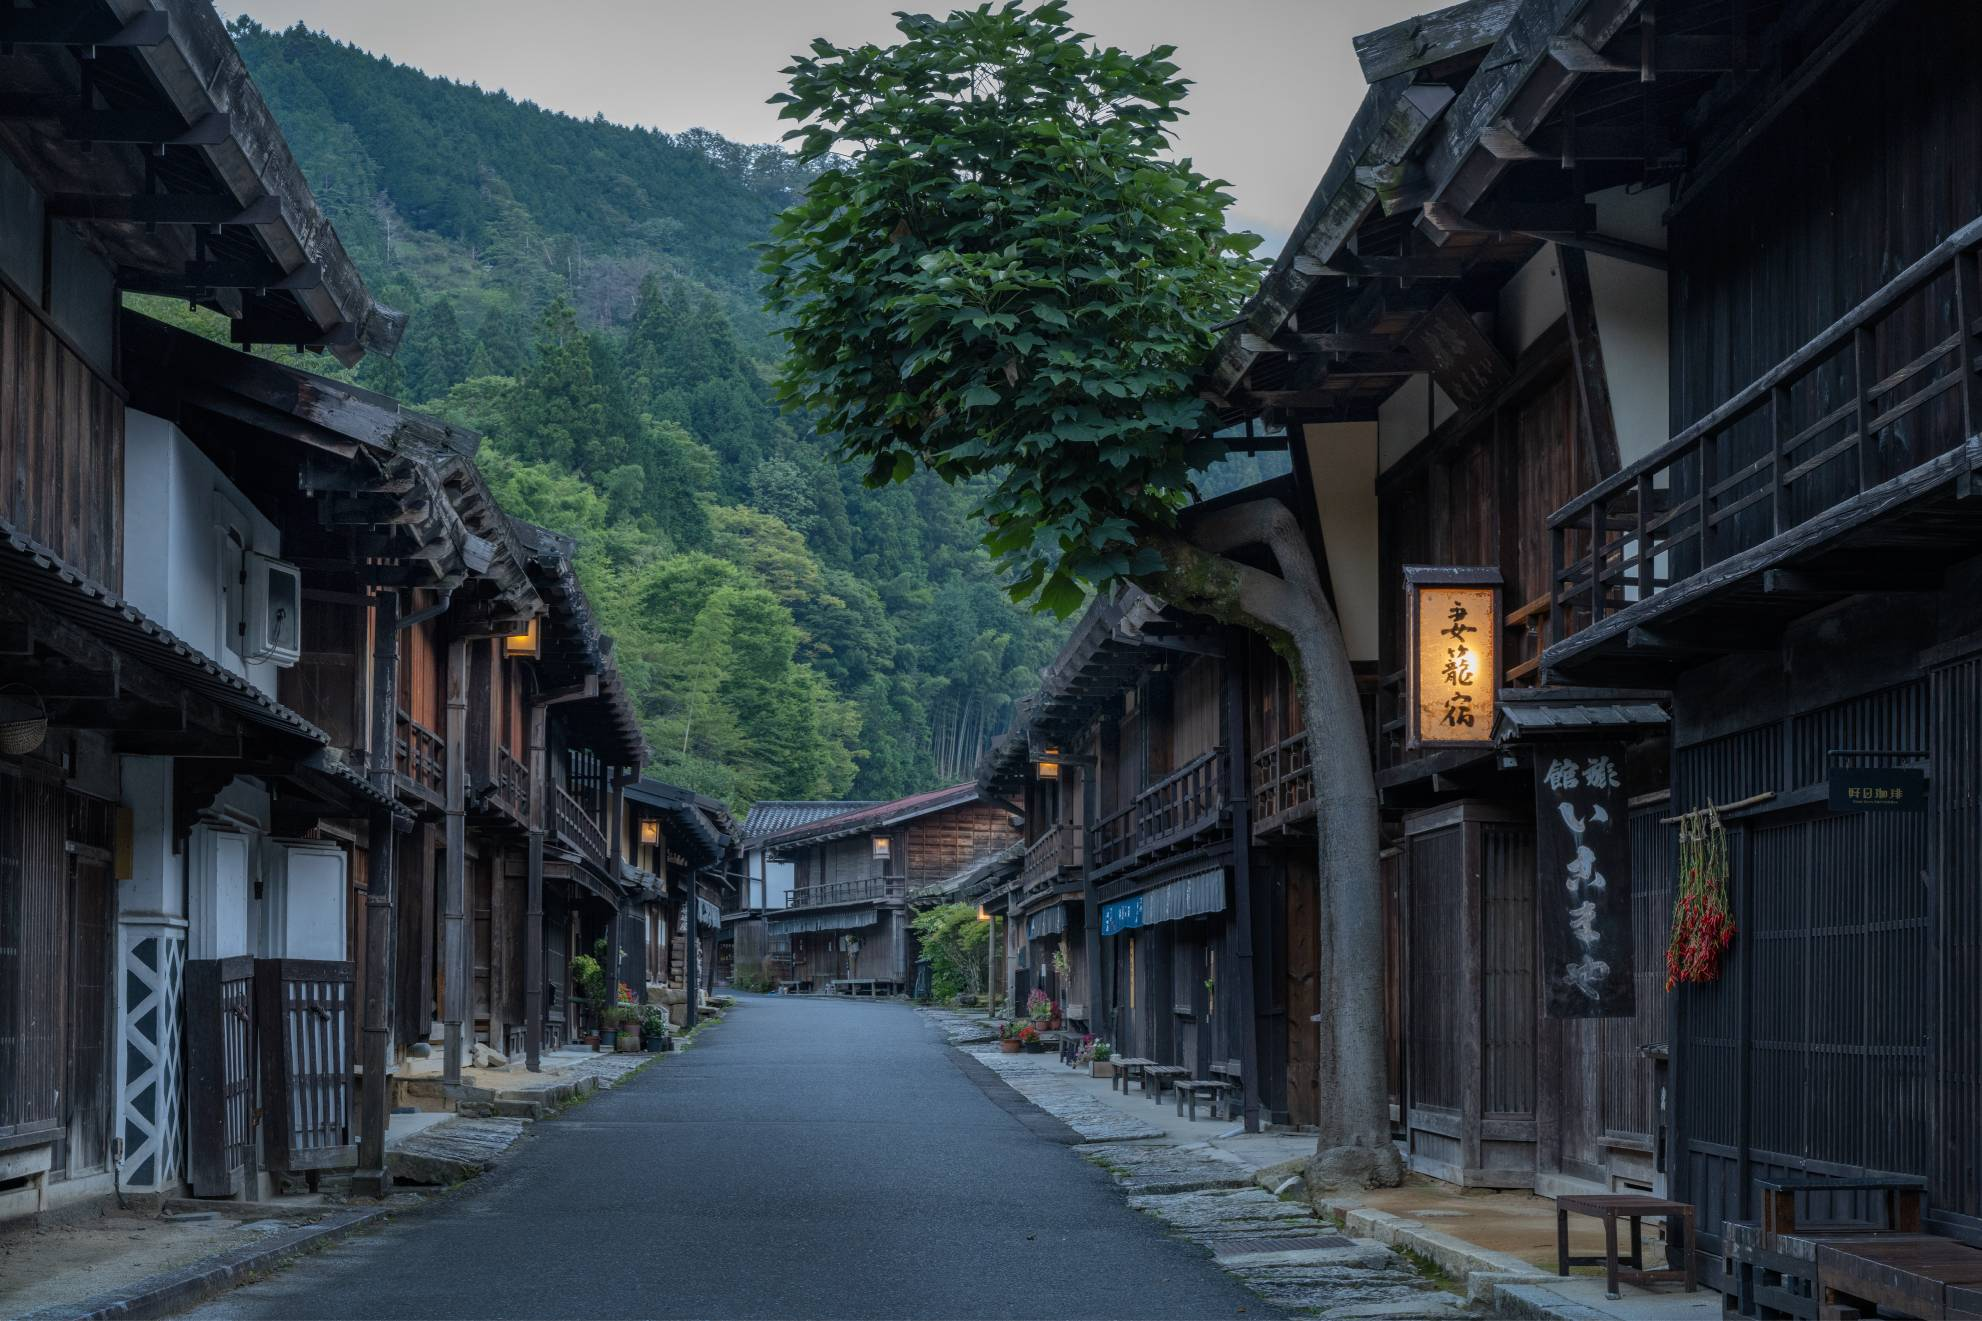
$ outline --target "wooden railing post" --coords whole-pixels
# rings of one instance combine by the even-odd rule
[[[1551,603],[1550,636],[1551,644],[1564,641],[1564,619],[1567,613],[1568,594],[1564,591],[1566,526],[1557,525],[1550,528],[1551,558],[1551,578],[1550,589]]]
[[[1696,463],[1698,508],[1696,513],[1699,565],[1702,570],[1712,564],[1711,509],[1710,485],[1712,474],[1712,461],[1714,446],[1713,432],[1705,432],[1700,437]]]
[[[1591,622],[1594,626],[1602,617],[1604,597],[1602,565],[1602,553],[1605,531],[1605,497],[1600,497],[1592,501],[1590,510]]]
[[[1982,377],[1978,377],[1973,349],[1976,317],[1982,314],[1982,266],[1974,249],[1964,249],[1956,254],[1954,264],[1956,283],[1955,313],[1957,322],[1956,346],[1957,366],[1962,382],[1960,389],[1964,439],[1974,438],[1982,424]]]
[[[1875,484],[1875,456],[1870,433],[1872,372],[1875,368],[1872,333],[1868,326],[1859,326],[1853,333],[1854,379],[1856,402],[1857,449],[1859,484],[1858,489],[1861,494]]]
[[[1636,571],[1635,575],[1639,601],[1647,599],[1654,590],[1651,580],[1653,558],[1650,549],[1651,533],[1650,528],[1654,490],[1649,469],[1640,473],[1637,482],[1638,520],[1638,539]]]

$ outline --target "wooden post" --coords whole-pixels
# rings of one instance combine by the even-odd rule
[[[543,944],[545,808],[548,793],[546,758],[547,707],[540,699],[530,704],[529,750],[531,782],[531,801],[528,840],[524,943],[526,1066],[529,1071],[540,1073],[544,1015],[544,948]]]
[[[458,1085],[461,1081],[464,1023],[473,973],[465,927],[465,818],[468,643],[457,636],[449,641],[446,654],[447,676],[445,726],[445,851],[442,890],[444,1065],[444,1085]]]
[[[606,793],[607,886],[613,911],[608,920],[607,932],[609,960],[611,968],[607,990],[608,1003],[616,1000],[618,984],[625,979],[625,960],[621,957],[622,909],[619,899],[619,864],[621,853],[621,803],[624,780],[622,768],[616,766],[608,769],[605,778]]]
[[[1586,254],[1582,249],[1555,244],[1555,252],[1571,348],[1571,365],[1582,418],[1582,428],[1597,480],[1615,475],[1622,465]]]
[[[686,942],[685,957],[685,978],[687,999],[684,1012],[684,1026],[692,1031],[698,1021],[699,982],[699,882],[701,866],[691,868],[688,874],[688,890],[684,929]]]
[[[1225,743],[1230,751],[1227,802],[1233,836],[1233,875],[1234,897],[1232,961],[1239,1013],[1244,1127],[1247,1132],[1260,1131],[1260,1091],[1257,1006],[1253,947],[1251,854],[1253,849],[1250,783],[1250,765],[1244,688],[1246,645],[1243,633],[1237,627],[1228,631],[1225,664]],[[1375,950],[1370,956],[1381,959],[1381,950]]]
[[[389,1113],[390,1026],[388,992],[393,980],[391,961],[397,821],[393,809],[381,806],[371,814],[367,856],[368,886],[366,905],[366,976],[363,991],[363,1079],[358,1166],[352,1181],[354,1195],[383,1199],[392,1188],[385,1160],[384,1142]],[[381,591],[373,597],[372,720],[367,770],[372,787],[390,799],[395,794],[394,765],[398,599],[392,591]]]
[[[1103,1015],[1103,987],[1101,975],[1100,910],[1097,888],[1091,866],[1092,838],[1090,831],[1096,816],[1098,797],[1098,756],[1090,755],[1085,766],[1079,769],[1082,790],[1081,814],[1076,837],[1082,869],[1082,890],[1086,948],[1088,1019],[1090,1030],[1102,1040],[1106,1020]]]

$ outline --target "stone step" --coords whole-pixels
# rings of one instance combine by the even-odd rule
[[[500,1097],[489,1105],[493,1116],[534,1120],[542,1119],[546,1113],[547,1107],[536,1099],[505,1099]]]
[[[390,1149],[387,1154],[388,1166],[395,1181],[419,1184],[449,1185],[480,1174],[525,1131],[526,1124],[519,1118],[456,1118],[423,1131]]]

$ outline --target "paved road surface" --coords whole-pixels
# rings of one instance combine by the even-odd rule
[[[630,1082],[538,1128],[502,1168],[453,1201],[333,1246],[193,1314],[212,1318],[479,1317],[1093,1317],[1260,1318],[1272,1311],[1216,1268],[1202,1249],[1168,1237],[1158,1222],[1129,1210],[1104,1173],[1043,1134],[1052,1130],[1001,1084],[973,1082],[937,1033],[905,1005],[751,997],[689,1052],[661,1060]]]

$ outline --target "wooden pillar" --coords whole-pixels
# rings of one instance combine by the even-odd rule
[[[621,809],[624,774],[623,768],[613,767],[608,770],[605,781],[607,794],[605,831],[607,839],[607,886],[613,911],[608,921],[608,949],[611,980],[607,988],[608,1001],[616,999],[617,983],[626,980],[626,960],[621,956],[622,946],[624,906],[619,889],[619,865],[622,851],[621,836],[622,823]]]
[[[391,960],[397,824],[393,809],[381,806],[372,812],[368,845],[368,890],[366,904],[366,961],[362,1011],[363,1068],[358,1165],[352,1183],[354,1195],[384,1199],[392,1184],[385,1162],[384,1141],[390,1108],[389,1087]],[[395,794],[394,771],[398,598],[385,590],[373,597],[372,716],[367,776],[374,788],[391,800]]]
[[[540,1072],[544,1013],[544,863],[545,805],[549,792],[546,749],[547,707],[539,700],[530,705],[529,749],[531,784],[531,799],[524,923],[524,960],[526,1035],[526,1066],[529,1071]]]
[[[689,870],[687,905],[684,928],[686,942],[685,957],[685,977],[687,998],[684,1014],[685,1028],[693,1029],[697,1023],[699,994],[699,881],[702,868],[698,866]]]
[[[444,1063],[443,1084],[459,1085],[464,1047],[463,1030],[473,973],[465,925],[465,817],[468,644],[458,636],[449,641],[446,656],[447,677],[445,725],[445,846],[442,890]]]
[[[1091,872],[1092,828],[1097,814],[1099,761],[1097,746],[1079,772],[1081,783],[1081,813],[1078,825],[1077,847],[1082,866],[1082,897],[1087,974],[1088,1028],[1099,1039],[1107,1039],[1103,1006],[1103,988],[1101,970],[1101,941],[1098,890]]]
[[[1237,993],[1242,997],[1239,1010],[1244,1126],[1247,1132],[1259,1132],[1261,1081],[1259,1071],[1257,992],[1254,969],[1251,860],[1253,851],[1247,713],[1245,701],[1246,636],[1236,628],[1228,630],[1225,663],[1225,716],[1228,757],[1228,805],[1233,834],[1234,910],[1232,960]],[[1381,959],[1381,949],[1369,956]]]

